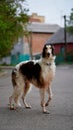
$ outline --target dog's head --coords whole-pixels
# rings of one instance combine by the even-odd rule
[[[43,49],[42,56],[44,58],[53,58],[54,56],[54,46],[52,45],[45,45]]]

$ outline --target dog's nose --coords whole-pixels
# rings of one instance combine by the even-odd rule
[[[50,53],[48,51],[48,56],[50,56]]]

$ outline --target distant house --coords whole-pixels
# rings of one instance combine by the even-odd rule
[[[64,56],[65,52],[65,43],[64,32],[64,28],[61,28],[47,40],[46,44],[53,44],[55,47],[55,52],[57,55],[60,54]],[[73,35],[71,35],[71,34],[67,32],[66,35],[66,50],[67,54],[69,54],[73,53]]]
[[[51,36],[53,37],[51,37],[47,40],[46,44],[54,44],[55,46],[55,50],[56,54],[59,54],[65,46],[64,33],[64,28],[60,28],[56,33]],[[71,34],[67,32],[66,37],[67,37],[66,42],[67,40],[67,52],[73,51],[73,35],[71,35]]]
[[[31,17],[30,15],[29,18],[29,24],[27,26],[27,31],[31,34],[27,37],[24,36],[23,38],[19,39],[18,43],[15,45],[12,51],[12,55],[13,54],[17,55],[20,54],[27,55],[25,54],[32,56],[34,58],[39,58],[42,51],[42,49],[45,43],[48,39],[49,38],[56,32],[57,32],[60,27],[59,25],[55,24],[46,24],[45,21],[45,17],[43,16],[41,16],[36,13],[32,13]]]
[[[60,27],[58,25],[46,24],[41,22],[41,23],[34,22],[27,25],[27,31],[31,34],[27,37],[25,37],[25,36],[21,38],[19,38],[18,43],[15,44],[14,47],[11,52],[11,64],[16,64],[24,60],[28,60],[30,57],[34,59],[39,59],[41,55],[43,47],[45,43],[48,39],[49,38],[56,32],[57,32]]]

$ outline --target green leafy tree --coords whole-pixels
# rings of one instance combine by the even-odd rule
[[[68,23],[68,28],[67,28],[70,33],[73,34],[73,9],[72,7],[71,12]]]
[[[18,37],[19,37],[25,34],[26,32],[26,25],[28,21],[29,18],[27,14],[28,13],[28,9],[25,8],[26,2],[25,0],[0,0],[0,57],[2,57],[8,55],[9,55],[10,52],[15,42],[16,40],[17,42]]]

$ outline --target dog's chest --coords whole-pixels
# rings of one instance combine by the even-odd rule
[[[55,74],[55,66],[53,65],[50,66],[46,65],[42,65],[42,75],[45,81],[48,82],[50,80],[52,80]]]

